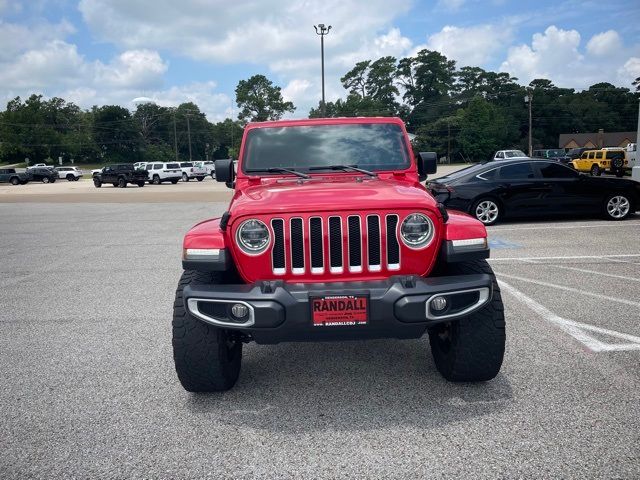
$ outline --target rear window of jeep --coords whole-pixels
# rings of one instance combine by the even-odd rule
[[[337,125],[292,126],[256,128],[248,131],[243,161],[243,171],[266,169],[273,167],[288,168],[299,170],[330,165],[353,165],[370,170],[404,170],[410,166],[410,159],[402,129],[397,124],[343,124]]]

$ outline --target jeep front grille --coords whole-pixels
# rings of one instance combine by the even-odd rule
[[[272,269],[274,274],[281,275],[288,273],[299,275],[307,273],[316,274],[330,273],[337,274],[347,271],[352,273],[369,272],[380,272],[385,268],[391,271],[400,269],[400,247],[397,235],[397,229],[399,218],[397,214],[389,214],[383,217],[373,214],[367,215],[330,216],[326,217],[313,216],[308,218],[294,217],[289,219],[275,218],[270,221],[274,236],[272,252]],[[383,259],[383,250],[386,254]]]

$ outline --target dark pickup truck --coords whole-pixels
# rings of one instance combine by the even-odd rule
[[[28,174],[24,173],[18,172],[13,168],[2,168],[0,171],[0,183],[4,183],[7,182],[13,185],[24,184],[28,183],[29,179]]]
[[[131,164],[118,164],[104,167],[101,171],[93,176],[94,187],[100,188],[104,184],[111,183],[114,187],[125,188],[129,183],[138,185],[138,187],[143,187],[148,178],[148,172],[144,170],[138,170]]]

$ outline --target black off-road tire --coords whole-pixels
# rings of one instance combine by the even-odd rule
[[[616,177],[620,178],[624,177],[625,173],[624,169],[620,169],[615,172]]]
[[[11,184],[15,186],[16,185],[20,184],[20,181],[18,177],[12,177],[10,181]]]
[[[127,186],[127,182],[125,178],[124,177],[120,177],[118,180],[117,185],[119,188],[126,188]]]
[[[72,174],[69,174],[66,176],[66,180],[70,182],[75,180],[75,178]]]
[[[94,186],[97,188],[101,188],[102,184],[101,180],[97,179],[99,178],[94,177],[93,180]]]
[[[178,180],[176,179],[172,180],[171,179],[171,184],[175,184],[174,185],[178,183]]]
[[[49,177],[48,177],[44,176],[46,177],[42,177],[41,182],[47,184],[45,183],[50,183],[51,179],[50,181]]]
[[[138,182],[137,183],[138,187],[143,187],[145,186],[145,182],[144,181],[140,181]]]
[[[183,290],[186,285],[203,284],[217,284],[224,283],[224,277],[219,273],[207,273],[192,271],[185,271],[180,279],[176,292],[173,315],[173,349],[175,366],[178,377],[184,389],[190,392],[214,392],[228,390],[234,386],[239,376],[242,357],[242,342],[234,336],[234,332],[208,324],[192,316],[184,307]]]
[[[432,353],[436,367],[445,379],[455,382],[475,382],[491,380],[498,374],[503,362],[506,341],[504,311],[500,290],[492,270],[486,260],[451,264],[440,270],[441,275],[455,275],[488,274],[493,277],[493,298],[486,306],[462,319],[437,325],[428,330]]]
[[[182,176],[182,181],[185,182],[189,182],[189,176],[185,173],[183,173]]]
[[[152,183],[155,185],[160,185],[161,183],[160,177],[156,174],[157,175],[154,175],[152,179]]]
[[[202,176],[198,176],[200,177],[196,177],[198,182],[200,182],[204,180],[204,177]]]
[[[593,176],[599,176],[603,173],[602,172],[600,168],[597,164],[593,164],[590,170],[590,175]]]

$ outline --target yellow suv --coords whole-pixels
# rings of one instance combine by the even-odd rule
[[[629,169],[629,165],[625,150],[621,148],[604,148],[602,149],[584,151],[580,157],[570,162],[574,169],[583,172],[588,172],[593,176],[598,176],[607,171],[619,177],[623,177],[625,169]]]

